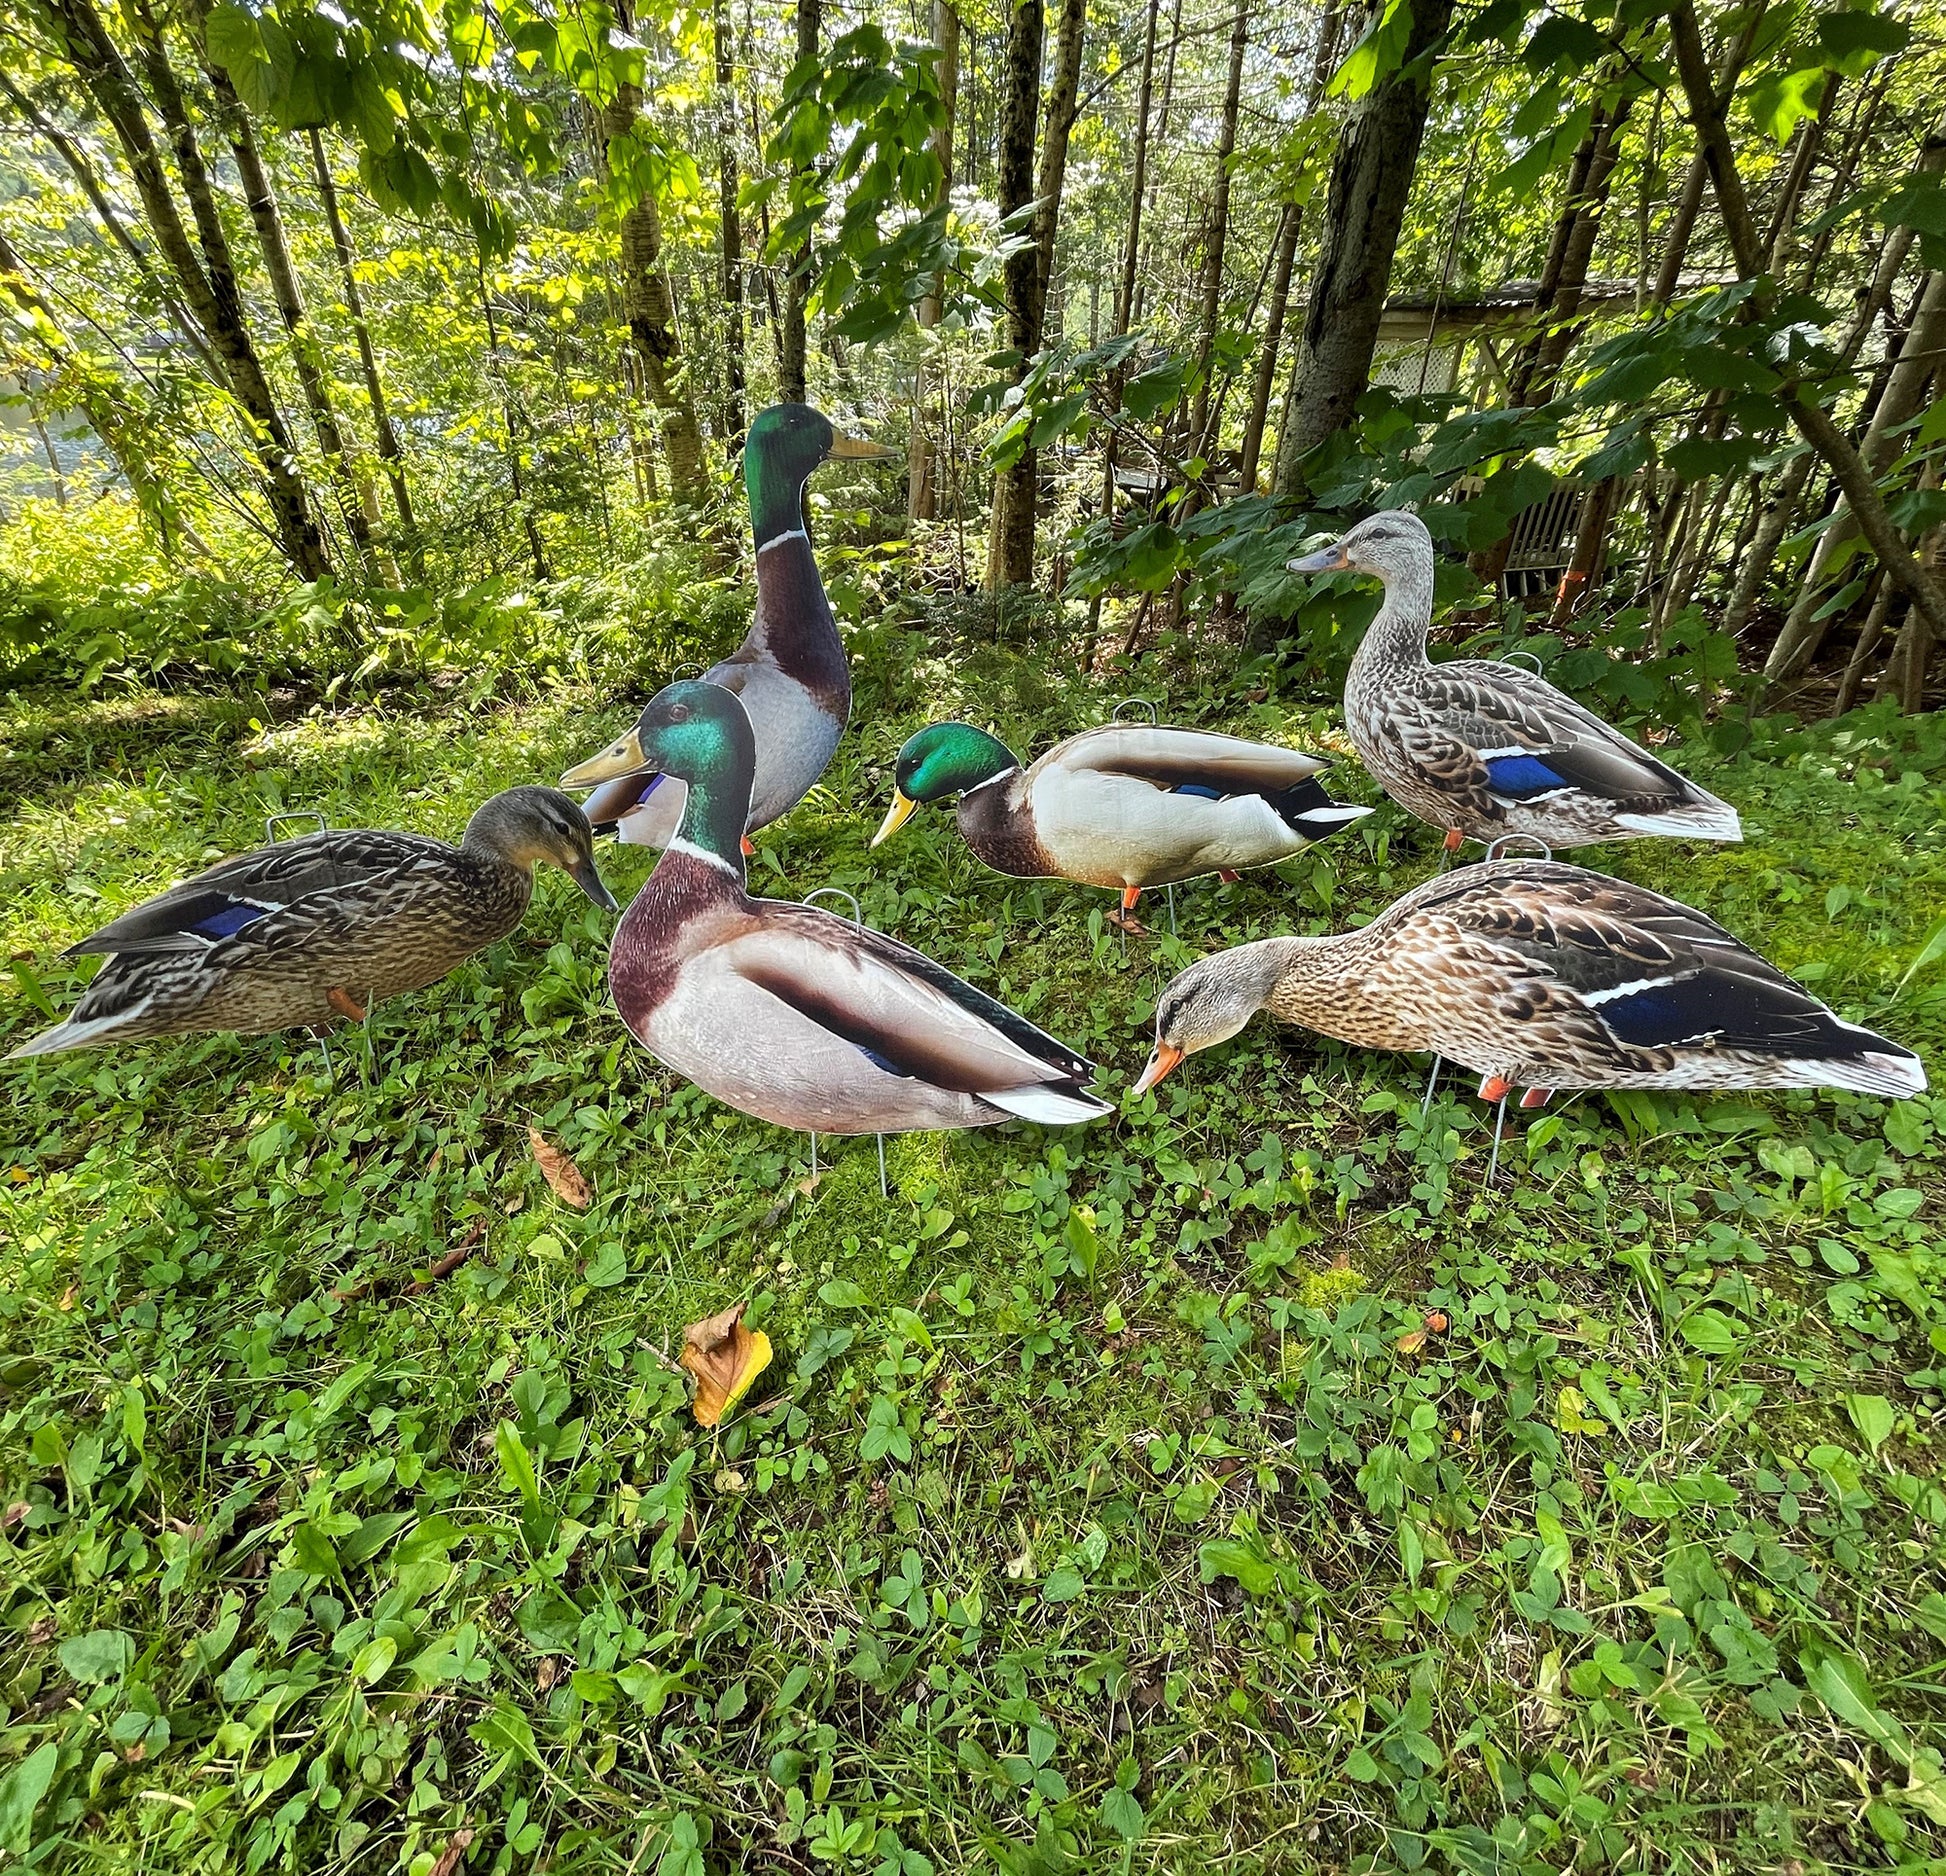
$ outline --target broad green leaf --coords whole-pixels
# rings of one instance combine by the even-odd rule
[[[1683,1317],[1680,1326],[1681,1333],[1690,1346],[1709,1356],[1726,1357],[1738,1354],[1746,1340],[1745,1331],[1735,1319],[1713,1306],[1704,1306]]]
[[[398,1653],[398,1644],[391,1636],[374,1636],[359,1649],[352,1662],[351,1671],[352,1678],[366,1685],[374,1684],[389,1671]]]
[[[1881,58],[1901,52],[1911,40],[1911,28],[1903,22],[1882,13],[1846,10],[1823,13],[1817,19],[1818,36],[1827,66],[1850,76],[1860,76]]]
[[[1744,107],[1759,131],[1780,144],[1788,139],[1798,122],[1817,116],[1826,81],[1825,69],[1816,66],[1789,72],[1769,72],[1755,82],[1743,96]]]
[[[14,1766],[0,1782],[0,1850],[23,1855],[32,1848],[32,1827],[36,1810],[51,1785],[61,1755],[57,1744],[49,1740]]]
[[[533,1461],[515,1424],[504,1419],[497,1423],[494,1436],[495,1449],[504,1473],[523,1501],[530,1506],[539,1506],[538,1481]]]
[[[870,1299],[865,1290],[855,1281],[848,1279],[832,1279],[823,1284],[819,1291],[819,1298],[829,1307],[840,1309],[856,1309],[869,1307]]]
[[[583,1273],[584,1279],[589,1286],[597,1289],[615,1287],[627,1279],[629,1272],[628,1260],[623,1246],[619,1242],[611,1240],[602,1245],[586,1265]]]
[[[58,1654],[62,1667],[73,1679],[84,1684],[97,1684],[119,1679],[135,1658],[132,1637],[118,1629],[98,1629],[68,1640],[59,1647]]]
[[[1852,1423],[1875,1452],[1890,1435],[1896,1423],[1896,1412],[1891,1402],[1883,1396],[1853,1393],[1844,1396],[1844,1404]]]
[[[1056,1604],[1074,1601],[1084,1594],[1087,1587],[1085,1578],[1071,1566],[1064,1565],[1052,1570],[1042,1587],[1042,1601]]]

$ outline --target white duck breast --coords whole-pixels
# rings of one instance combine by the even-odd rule
[[[1144,725],[1110,726],[1070,738],[1033,764],[1021,781],[1039,843],[1065,876],[1106,885],[1143,885],[1274,864],[1370,811],[1330,801],[1314,779],[1328,765],[1305,753],[1216,734]]]
[[[967,1128],[995,1124],[1015,1115],[1048,1124],[1073,1124],[1108,1112],[1107,1104],[1083,1092],[1089,1065],[1035,1028],[908,947],[820,912],[775,901],[754,901],[765,922],[688,958],[669,992],[634,1029],[639,1039],[669,1066],[734,1107],[785,1127],[837,1134]]]

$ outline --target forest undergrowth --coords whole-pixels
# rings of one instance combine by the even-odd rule
[[[1580,1097],[1514,1126],[1499,1188],[1485,1185],[1491,1114],[1450,1079],[1422,1117],[1425,1066],[1258,1024],[1099,1126],[893,1138],[883,1201],[871,1141],[828,1142],[813,1186],[804,1142],[714,1105],[635,1048],[606,999],[603,917],[550,875],[521,934],[330,1043],[211,1038],[0,1070],[0,1471],[6,1507],[0,1594],[0,1864],[40,1871],[589,1871],[1768,1870],[1946,1868],[1946,1616],[1939,1413],[1946,1390],[1946,1099]],[[191,692],[15,693],[0,716],[9,769],[0,1048],[77,993],[65,942],[292,810],[451,835],[494,788],[555,775],[627,714],[571,686],[513,701],[422,689],[286,707]],[[931,716],[970,714],[1029,749],[1109,713],[1118,698],[1023,656],[880,626],[854,632],[855,728],[809,801],[761,837],[756,889],[794,897],[825,885],[1091,1054],[1118,1095],[1139,1071],[1160,984],[1217,943],[1363,920],[1435,866],[1437,840],[1391,807],[1279,870],[1182,889],[1125,954],[1101,894],[986,875],[936,812],[868,856],[898,742]],[[1946,972],[1921,951],[1946,901],[1946,736],[1879,709],[1809,729],[1761,718],[1734,759],[1693,744],[1681,763],[1744,812],[1746,845],[1702,852],[1656,843],[1577,856],[1702,905],[1835,1003],[1946,1065]],[[1253,683],[1175,687],[1172,716],[1336,751],[1335,793],[1376,801],[1317,693],[1270,665]],[[725,1428],[698,1429],[674,1360],[685,1324],[745,1298],[778,1357]],[[530,1127],[579,1165],[593,1203],[564,1204],[535,1165]],[[608,848],[601,863],[626,899],[653,856]]]

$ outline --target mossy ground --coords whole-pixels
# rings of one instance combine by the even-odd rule
[[[0,1470],[9,1517],[0,1605],[0,1856],[41,1871],[1341,1870],[1921,1868],[1946,1851],[1939,1413],[1946,1334],[1946,1099],[1577,1100],[1514,1132],[1509,1186],[1485,1188],[1486,1115],[1451,1083],[1421,1121],[1422,1066],[1259,1025],[1096,1128],[895,1138],[882,1202],[871,1141],[832,1142],[808,1192],[806,1146],[677,1086],[631,1044],[605,998],[603,917],[551,875],[522,934],[333,1044],[217,1039],[11,1065],[0,1073]],[[300,711],[197,697],[10,701],[3,876],[18,992],[0,1000],[0,1045],[79,989],[60,945],[292,809],[451,834],[494,787],[555,774],[627,714],[569,692],[511,702],[424,699]],[[1434,864],[1433,838],[1389,810],[1279,872],[1178,893],[1180,933],[1121,946],[1095,893],[996,881],[932,812],[867,856],[898,740],[933,714],[974,714],[1032,749],[1114,704],[1013,654],[942,655],[890,628],[860,634],[856,727],[813,799],[761,843],[759,890],[852,889],[866,913],[1031,1013],[1127,1087],[1159,984],[1214,943],[1367,917]],[[1765,726],[1735,762],[1682,758],[1746,813],[1742,849],[1639,845],[1584,857],[1702,905],[1835,1002],[1946,1064],[1941,970],[1898,981],[1946,904],[1946,770],[1924,733],[1877,716],[1816,733]],[[671,1361],[684,1324],[743,1296],[780,1355],[727,1427],[702,1433]],[[1340,748],[1320,699],[1294,689],[1239,701],[1219,685],[1175,715]],[[597,1192],[585,1214],[553,1199],[528,1154],[530,1123],[573,1155]],[[625,899],[653,856],[610,850],[602,863]],[[463,1242],[471,1260],[423,1289],[412,1279]],[[1338,791],[1377,798],[1347,757]]]

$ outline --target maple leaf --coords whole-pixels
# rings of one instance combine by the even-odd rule
[[[748,1329],[742,1321],[745,1304],[740,1302],[721,1313],[686,1326],[679,1364],[695,1378],[697,1384],[693,1410],[699,1425],[716,1427],[772,1361],[772,1347],[766,1334]]]
[[[533,1157],[550,1188],[562,1202],[578,1210],[585,1210],[593,1201],[593,1190],[576,1164],[565,1152],[548,1142],[538,1129],[529,1125],[528,1136]]]

